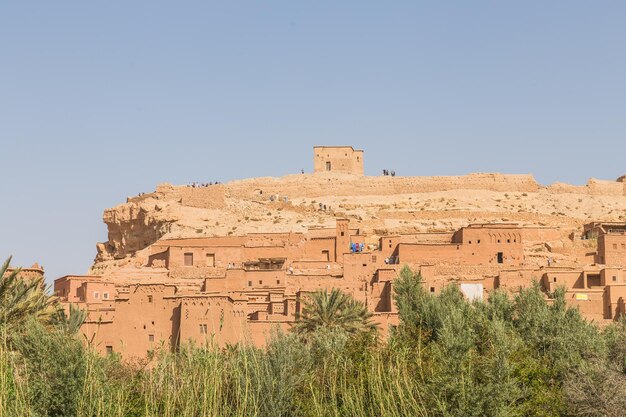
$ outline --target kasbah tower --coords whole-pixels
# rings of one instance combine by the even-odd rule
[[[70,303],[89,312],[81,331],[102,354],[117,352],[126,357],[144,357],[156,348],[175,350],[183,343],[250,343],[262,346],[273,328],[289,329],[308,294],[319,289],[338,288],[364,303],[373,314],[383,337],[398,320],[394,297],[394,280],[404,264],[421,273],[425,289],[433,294],[455,282],[468,299],[484,299],[497,288],[513,293],[538,281],[547,298],[559,286],[567,287],[567,302],[578,307],[587,318],[605,324],[626,313],[626,185],[623,177],[615,181],[590,180],[585,187],[559,183],[542,187],[529,175],[475,174],[453,177],[406,177],[394,175],[364,176],[364,152],[349,146],[315,146],[312,172],[277,178],[261,178],[219,183],[203,183],[179,186],[159,184],[154,192],[128,198],[125,204],[105,210],[103,218],[108,227],[108,241],[97,245],[98,255],[88,275],[68,275],[55,280],[54,291],[68,309]]]

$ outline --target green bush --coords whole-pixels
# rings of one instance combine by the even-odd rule
[[[76,333],[85,314],[72,309],[69,314],[42,315],[40,309],[26,314],[17,327],[13,321],[11,338],[7,337],[7,326],[0,323],[0,416],[150,417],[383,416],[622,416],[626,407],[626,320],[621,320],[601,329],[583,319],[578,310],[566,306],[564,292],[558,289],[548,301],[537,284],[512,295],[495,290],[485,302],[468,302],[454,283],[435,295],[423,289],[420,275],[404,267],[394,284],[400,322],[387,341],[378,340],[370,330],[370,317],[346,295],[336,294],[317,311],[299,332],[273,332],[264,349],[242,344],[225,347],[182,345],[177,352],[157,351],[150,360],[129,362],[116,355],[102,357],[94,353]],[[340,322],[327,320],[327,312],[340,310],[347,307]]]

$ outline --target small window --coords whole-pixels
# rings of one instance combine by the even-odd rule
[[[342,237],[345,236],[345,232],[343,231],[341,231],[340,234]]]
[[[261,280],[259,280],[259,285],[262,285],[263,283],[263,281]]]
[[[481,241],[479,238],[477,241],[477,244],[480,244],[481,242]]]
[[[458,251],[460,248],[460,247],[458,244],[456,248]]]
[[[106,353],[107,355],[111,355],[113,352],[113,347],[109,345],[107,345],[106,348]]]
[[[501,243],[500,238],[499,240],[498,238],[497,243]]]
[[[514,239],[513,242],[516,243],[516,239]]]
[[[99,292],[95,291],[93,293],[94,299],[99,299],[100,297],[100,296]]]
[[[430,287],[430,291],[431,293],[435,293],[435,287]]]
[[[612,278],[613,282],[616,282],[617,280],[617,276],[613,276]]]
[[[207,253],[206,256],[206,263],[208,267],[214,267],[215,265],[215,254],[211,253]]]
[[[327,171],[331,171],[331,162],[327,161],[326,164],[326,169]]]
[[[248,286],[251,287],[252,287],[252,281],[248,281]]]
[[[193,253],[184,253],[184,266],[193,266]]]
[[[154,339],[154,334],[149,334],[148,337],[149,342],[154,342],[155,338]]]
[[[556,283],[557,281],[557,277],[553,277],[553,282]]]
[[[468,241],[468,245],[469,244],[473,243],[470,241],[472,240]]]
[[[511,243],[510,239],[507,239],[507,243]]]
[[[363,267],[367,267],[367,264],[362,264]]]
[[[147,297],[148,303],[152,303],[153,301],[153,297],[152,295],[148,295]]]
[[[281,283],[279,279],[277,279],[277,284],[280,285],[280,283]]]
[[[372,262],[376,262],[377,261],[377,257],[378,256],[374,255],[372,257]]]
[[[199,324],[200,334],[207,334],[208,332],[208,328],[207,324]]]
[[[108,292],[104,292],[103,294],[103,298],[104,300],[108,300],[109,298],[109,294]]]

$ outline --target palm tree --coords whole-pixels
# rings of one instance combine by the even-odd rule
[[[88,315],[87,311],[74,306],[73,304],[70,304],[69,309],[69,314],[62,308],[58,309],[52,319],[53,324],[61,331],[69,335],[76,335],[85,321]]]
[[[350,296],[337,289],[332,289],[330,293],[326,290],[319,290],[315,292],[306,300],[301,314],[296,314],[296,322],[293,327],[293,330],[298,333],[311,333],[319,328],[336,329],[340,329],[351,335],[373,332],[377,331],[377,325],[371,321],[372,315],[367,309],[364,304],[355,300]]]
[[[31,280],[25,280],[20,275],[20,268],[10,271],[9,269],[11,258],[10,256],[0,268],[0,326],[6,330],[6,334],[10,336],[16,328],[25,323],[30,317],[42,322],[49,322],[56,310],[57,300],[49,295],[42,276]]]

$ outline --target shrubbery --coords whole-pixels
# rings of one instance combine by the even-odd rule
[[[68,317],[34,311],[26,314],[8,338],[6,321],[0,323],[0,416],[410,416],[624,416],[626,408],[626,321],[619,321],[602,329],[584,320],[577,310],[566,306],[563,290],[555,292],[553,301],[547,302],[536,284],[512,296],[496,291],[487,301],[469,303],[454,284],[433,295],[423,289],[419,275],[405,267],[395,282],[395,294],[401,320],[386,342],[373,337],[369,315],[355,302],[342,294],[320,292],[310,303],[296,332],[274,332],[265,350],[243,345],[225,348],[184,346],[176,353],[158,352],[149,363],[128,363],[116,356],[100,357],[85,347],[75,330],[82,319],[76,310]]]

